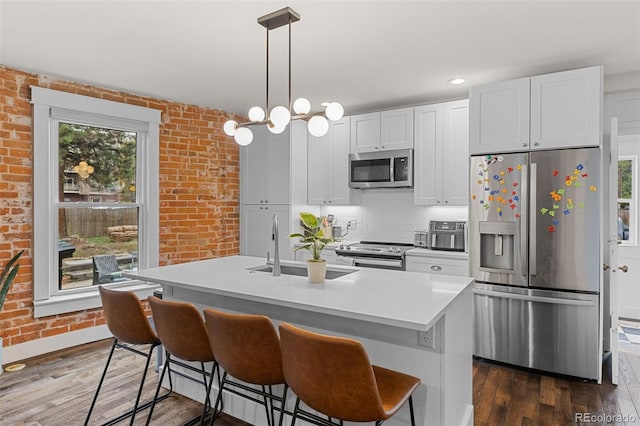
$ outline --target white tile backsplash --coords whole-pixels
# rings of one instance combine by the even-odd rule
[[[414,231],[427,229],[430,220],[468,220],[468,207],[445,207],[415,206],[413,198],[413,189],[395,189],[373,189],[363,190],[362,201],[360,205],[322,207],[322,215],[333,214],[336,218],[335,224],[343,227],[343,234],[346,229],[347,218],[357,218],[356,230],[350,229],[345,239],[352,241],[366,240],[396,242],[412,243]]]

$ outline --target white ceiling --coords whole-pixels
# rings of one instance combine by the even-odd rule
[[[640,1],[519,1],[515,0],[487,1],[279,1],[34,1],[0,0],[0,63],[10,67],[89,84],[169,100],[216,108],[245,115],[250,105],[265,105],[265,84],[266,30],[256,22],[258,17],[290,5],[302,18],[292,25],[292,97],[305,96],[314,104],[331,99],[343,103],[347,114],[404,105],[466,97],[470,86],[489,82],[600,64],[604,65],[606,91],[640,88]],[[284,27],[271,31],[271,104],[287,102],[287,31]],[[446,84],[451,77],[465,77],[466,83],[458,87]]]

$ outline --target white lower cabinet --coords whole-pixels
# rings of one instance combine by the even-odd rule
[[[469,264],[468,259],[453,259],[434,257],[415,256],[407,255],[406,258],[406,271],[421,272],[448,275],[469,276]]]
[[[274,243],[272,239],[273,219],[274,214],[278,215],[279,251],[280,259],[291,259],[291,252],[289,248],[289,215],[290,205],[242,205],[241,208],[240,249],[242,254],[247,256],[266,257],[268,251],[272,260],[274,256]]]

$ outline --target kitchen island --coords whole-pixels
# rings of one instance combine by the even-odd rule
[[[305,276],[283,274],[277,277],[267,272],[256,271],[255,267],[265,266],[265,259],[256,257],[232,256],[227,257],[148,269],[125,273],[128,277],[163,286],[163,298],[193,303],[200,309],[211,307],[236,312],[268,315],[276,324],[285,321],[313,331],[358,339],[366,347],[372,363],[419,377],[423,382],[414,394],[416,421],[418,425],[473,425],[472,388],[472,333],[473,327],[471,278],[364,268],[356,268],[328,265],[332,275],[343,275],[320,284],[310,284]],[[262,407],[228,394],[225,398],[225,412],[256,425],[265,424]],[[177,378],[173,388],[186,396],[202,401],[204,397],[201,385]],[[396,415],[384,423],[390,425],[409,425],[409,410],[404,406]],[[296,266],[296,262],[283,262],[283,266]],[[286,407],[293,409],[292,398]]]

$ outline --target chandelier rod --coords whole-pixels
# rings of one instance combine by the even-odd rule
[[[266,29],[266,102],[265,106],[266,110],[265,113],[268,114],[269,112],[269,34],[270,30],[267,26]]]
[[[291,96],[291,86],[292,88],[291,79],[291,68],[292,70],[291,63],[292,59],[291,48],[292,41],[291,30],[291,16],[289,16],[288,31],[289,29],[288,52],[288,104],[289,114],[291,114],[292,103]]]

